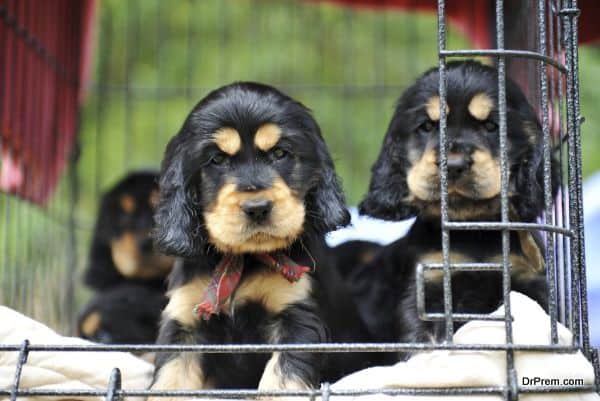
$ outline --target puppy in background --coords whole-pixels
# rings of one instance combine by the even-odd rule
[[[156,341],[161,313],[166,305],[167,299],[163,292],[137,284],[127,283],[122,283],[96,294],[81,311],[78,318],[77,330],[80,337],[99,343],[108,344],[151,344]]]
[[[398,103],[384,139],[380,155],[373,167],[369,191],[360,206],[361,213],[388,220],[400,220],[415,216],[416,220],[407,236],[384,248],[373,261],[356,272],[350,280],[359,307],[373,334],[383,341],[420,342],[443,340],[444,322],[421,321],[417,312],[415,282],[417,265],[425,263],[442,263],[440,212],[440,154],[439,131],[440,108],[438,68],[434,68],[426,73],[404,92]],[[497,70],[474,61],[447,63],[447,104],[443,105],[447,113],[449,217],[451,221],[500,221],[500,166],[498,117]],[[510,221],[534,222],[541,213],[544,205],[542,131],[534,111],[515,82],[506,80]],[[544,250],[536,233],[524,231],[510,231],[510,259],[513,290],[519,291],[546,305]],[[453,313],[490,313],[503,302],[501,272],[468,272],[452,273]],[[464,231],[454,230],[450,234],[450,262],[502,262],[501,232],[478,230]],[[440,270],[424,271],[427,312],[443,312],[442,274]]]
[[[169,279],[169,301],[164,313],[158,344],[242,344],[319,343],[359,338],[366,334],[350,295],[327,256],[324,234],[349,223],[349,216],[331,158],[316,122],[306,107],[274,88],[256,83],[235,83],[210,92],[191,112],[179,132],[168,144],[162,166],[155,238],[163,252],[182,258]],[[266,390],[315,388],[321,380],[332,380],[350,371],[362,368],[368,361],[361,354],[333,356],[324,363],[323,356],[315,353],[277,352],[270,354],[215,354],[174,352],[157,355],[153,389],[256,388]]]
[[[329,253],[333,259],[339,273],[344,279],[351,277],[353,272],[361,266],[370,262],[374,259],[379,251],[383,247],[380,244],[365,240],[351,240],[339,244],[333,247],[330,247]]]
[[[102,197],[93,236],[88,265],[84,275],[84,283],[94,290],[105,290],[120,283],[135,283],[162,291],[165,287],[165,280],[172,268],[174,259],[160,253],[153,244],[151,233],[154,222],[153,217],[158,197],[158,174],[154,172],[134,172],[126,176]]]

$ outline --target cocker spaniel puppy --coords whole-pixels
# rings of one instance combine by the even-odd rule
[[[210,92],[191,112],[180,131],[168,144],[162,166],[155,238],[162,251],[182,258],[170,277],[167,305],[158,340],[159,344],[318,343],[345,340],[359,322],[350,294],[344,291],[341,278],[327,264],[323,234],[349,222],[349,216],[331,158],[317,124],[306,107],[272,87],[255,83],[235,83]],[[353,367],[351,362],[322,366],[323,357],[315,353],[277,352],[271,354],[222,354],[170,352],[158,354],[153,389],[254,388],[261,390],[304,389],[316,386],[320,380],[341,375]],[[350,359],[363,359],[349,354]]]
[[[419,342],[442,339],[444,323],[420,320],[417,312],[415,281],[418,264],[442,262],[440,211],[440,146],[439,137],[440,99],[438,93],[439,77],[438,68],[428,71],[403,93],[398,103],[384,139],[380,155],[373,167],[369,191],[360,206],[361,213],[389,220],[398,220],[416,216],[416,220],[407,236],[384,248],[373,262],[356,272],[351,279],[354,294],[372,333],[384,341]],[[447,111],[449,217],[451,221],[500,221],[500,185],[501,177],[499,148],[497,70],[474,61],[447,63],[447,104],[443,105]],[[510,221],[532,222],[541,214],[544,199],[542,133],[536,114],[517,85],[509,79],[506,86]],[[510,231],[510,259],[513,289],[525,293],[545,305],[544,250],[536,233]],[[453,313],[490,313],[503,302],[501,272],[471,272],[462,271],[452,273]],[[468,231],[452,230],[450,234],[450,263],[476,262],[500,263],[502,259],[502,240],[500,231],[472,230]],[[442,270],[424,270],[427,312],[443,312]]]
[[[165,280],[173,266],[174,258],[161,254],[153,244],[151,234],[154,222],[153,217],[158,199],[158,174],[153,172],[135,172],[128,175],[102,196],[93,236],[88,265],[84,275],[84,283],[95,290],[104,290],[123,283],[134,283],[161,290],[165,288]]]

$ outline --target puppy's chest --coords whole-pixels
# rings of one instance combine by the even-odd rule
[[[240,314],[251,304],[259,307],[267,314],[271,315],[280,313],[291,305],[303,302],[311,296],[312,283],[309,274],[304,274],[297,282],[290,282],[279,273],[263,266],[249,266],[244,268],[240,281],[230,295],[223,301],[219,313],[234,319],[241,318]],[[213,278],[207,273],[192,278],[185,284],[169,292],[169,302],[164,312],[167,317],[174,319],[185,326],[195,326],[198,320],[193,311],[195,306],[203,301]]]

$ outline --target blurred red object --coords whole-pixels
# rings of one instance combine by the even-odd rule
[[[471,39],[475,46],[479,48],[491,48],[493,43],[495,11],[495,2],[491,0],[452,0],[446,2],[446,14],[450,23]],[[418,11],[437,12],[438,4],[437,0],[311,0],[335,3],[353,7],[389,8],[407,11]],[[600,18],[600,0],[579,0],[578,7],[582,11],[579,20],[579,40],[581,44],[600,41],[600,26],[598,22]]]
[[[16,194],[24,199],[44,205],[53,191],[67,163],[76,142],[79,102],[82,96],[82,89],[89,75],[92,30],[97,0],[21,0],[17,1],[0,1],[0,190]]]

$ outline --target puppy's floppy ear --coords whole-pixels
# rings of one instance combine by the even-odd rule
[[[124,280],[124,278],[118,271],[113,260],[110,241],[114,234],[113,232],[120,213],[117,209],[115,195],[110,192],[103,195],[100,205],[94,229],[88,260],[88,264],[84,273],[83,280],[84,284],[95,290],[103,290]]]
[[[307,194],[307,203],[311,212],[306,219],[311,221],[312,228],[319,233],[325,233],[350,224],[350,215],[347,209],[344,194],[338,177],[335,171],[334,164],[328,151],[319,129],[315,121],[313,129],[316,133],[317,140],[316,145],[318,158],[320,163],[319,176],[316,186]]]
[[[544,175],[543,136],[542,129],[536,119],[532,121],[528,121],[523,124],[523,130],[530,140],[531,145],[526,154],[520,163],[516,171],[515,182],[515,196],[513,200],[514,207],[521,221],[532,222],[543,213],[544,205]],[[551,158],[551,185],[552,197],[555,197],[558,189],[558,163],[554,155]]]
[[[398,141],[394,141],[392,133],[400,128],[398,118],[394,117],[387,131],[379,157],[371,169],[372,175],[368,193],[359,205],[359,213],[386,220],[400,220],[412,217],[417,214],[417,210],[403,200],[409,196],[409,191],[406,179],[408,167],[406,157],[400,153],[405,152]],[[396,111],[395,116],[399,114],[400,105]]]
[[[117,270],[113,261],[110,246],[97,231],[92,241],[88,265],[83,278],[84,283],[91,288],[98,290],[102,290],[114,285],[124,280],[124,278]]]
[[[159,183],[159,199],[155,215],[156,227],[154,231],[154,240],[159,249],[167,255],[190,257],[197,255],[200,251],[203,240],[201,232],[201,209],[199,198],[195,193],[196,188],[189,188],[184,171],[184,160],[186,153],[181,138],[182,134],[180,133],[173,138],[167,147],[162,165]]]

